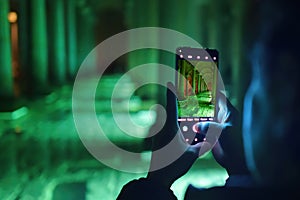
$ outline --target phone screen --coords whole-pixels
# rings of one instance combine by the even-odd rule
[[[201,121],[214,121],[216,113],[217,83],[218,61],[218,51],[214,49],[206,49],[186,47],[181,47],[176,49],[176,71],[177,69],[176,78],[177,99],[178,117],[178,122],[186,141],[190,143],[196,143],[203,140],[204,136],[199,133],[195,124]]]

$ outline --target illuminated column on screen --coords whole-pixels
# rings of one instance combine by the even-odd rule
[[[46,17],[45,0],[30,0],[31,21],[31,25],[30,23],[31,29],[30,44],[31,58],[30,77],[31,87],[35,92],[39,93],[43,93],[47,85],[48,69],[48,52],[46,26]]]
[[[180,70],[179,68],[180,71],[178,72],[181,76],[180,75],[178,79],[179,85],[178,83],[179,87],[179,98],[183,98],[182,99],[185,97],[185,93],[186,89],[185,90],[186,84],[186,79],[184,78],[185,76],[185,66],[184,61],[179,61],[181,66]]]
[[[60,85],[64,83],[66,78],[66,57],[65,34],[64,11],[64,2],[60,0],[52,0],[49,4],[49,13],[48,11],[49,16],[48,21],[49,19],[49,26],[50,28],[48,32],[50,33],[49,51],[50,51],[49,56],[49,72],[50,81],[55,85]]]
[[[0,6],[0,22],[1,26],[0,31],[0,73],[1,80],[0,78],[0,98],[12,98],[13,96],[13,83],[12,66],[11,49],[11,45],[9,25],[8,17],[9,9],[9,1],[7,0],[2,0]]]
[[[202,92],[203,90],[203,86],[202,88],[203,82],[202,75],[199,75],[199,91]]]
[[[197,72],[198,72],[196,68],[194,68],[193,75],[193,88],[196,95],[198,93],[197,82],[197,75],[198,77]]]
[[[69,0],[65,1],[65,17],[66,25],[65,23],[66,31],[66,41],[67,47],[66,45],[67,53],[66,61],[67,71],[67,78],[71,80],[73,80],[75,77],[77,71],[76,48],[77,50],[76,35],[76,22],[75,24],[76,13],[75,0]]]
[[[204,78],[203,77],[202,75],[202,82],[201,80],[202,86],[201,84],[202,92],[206,91],[206,83]]]

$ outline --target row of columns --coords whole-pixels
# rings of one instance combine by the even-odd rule
[[[67,78],[73,78],[77,69],[79,60],[87,54],[82,49],[89,49],[90,39],[83,36],[93,31],[92,23],[86,18],[79,16],[77,21],[87,28],[76,29],[76,23],[75,0],[62,1],[58,0],[23,0],[18,2],[19,24],[19,31],[20,67],[26,79],[27,88],[40,92],[49,85],[49,81],[53,84],[63,84]],[[242,44],[243,14],[246,4],[235,0],[228,0],[221,3],[215,0],[211,1],[201,0],[192,0],[188,2],[168,0],[162,2],[157,0],[147,0],[142,2],[138,0],[127,0],[125,11],[125,21],[129,28],[148,26],[155,26],[173,29],[189,35],[205,47],[216,48],[220,51],[221,71],[225,84],[232,85],[232,91],[236,91],[234,95],[241,99],[243,91],[243,77],[239,74],[243,73],[241,55]],[[1,62],[0,76],[0,98],[13,96],[13,83],[11,67],[11,53],[9,27],[7,16],[9,9],[9,0],[2,0],[0,8],[0,20],[1,24],[0,41]],[[129,55],[128,62],[129,68],[147,62],[157,62],[171,66],[174,66],[174,55],[156,51],[135,52]],[[158,93],[159,103],[164,104],[165,91],[157,91],[154,87],[144,93],[151,98]],[[157,79],[162,79],[169,75],[153,72],[152,76]],[[133,42],[139,42],[140,38],[130,38],[129,44]],[[77,40],[80,47],[77,52]]]
[[[1,99],[8,98],[16,98],[14,87],[18,84],[23,92],[30,95],[41,94],[47,92],[51,85],[60,85],[64,83],[69,79],[74,78],[78,65],[76,60],[77,56],[76,43],[76,25],[75,21],[76,13],[75,0],[69,0],[65,1],[57,0],[26,0],[18,1],[14,10],[18,15],[18,21],[16,22],[18,26],[18,67],[21,73],[18,81],[13,79],[11,39],[10,26],[8,19],[8,14],[10,10],[9,0],[1,0],[0,5],[0,22],[1,26],[0,33],[0,96]]]
[[[198,70],[192,69],[194,70],[190,73],[192,74],[191,76],[186,73],[184,68],[182,68],[179,73],[182,74],[186,74],[185,76],[181,75],[182,76],[178,75],[178,97],[181,99],[183,99],[187,97],[188,96],[198,95],[200,93],[209,90],[205,79],[204,79],[202,74],[200,74]],[[211,77],[209,78],[214,78],[212,77]]]

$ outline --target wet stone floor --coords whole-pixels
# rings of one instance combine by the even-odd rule
[[[72,109],[72,102],[77,101],[76,115],[83,118],[87,115],[86,100],[80,97],[72,100],[72,84],[57,89],[50,94],[36,99],[27,100],[19,113],[0,113],[0,172],[0,200],[7,200],[93,200],[97,199],[114,200],[124,184],[133,179],[146,176],[145,170],[149,165],[150,153],[145,150],[143,137],[147,136],[147,132],[155,117],[154,113],[148,110],[148,106],[154,102],[143,102],[137,98],[131,98],[132,111],[130,115],[132,120],[139,125],[134,127],[127,126],[126,130],[141,138],[134,138],[125,134],[123,130],[116,125],[115,118],[119,118],[120,126],[126,126],[127,115],[123,109],[125,105],[118,99],[116,108],[117,114],[113,115],[107,111],[109,101],[102,92],[96,94],[95,108],[97,119],[105,135],[93,134],[95,124],[84,123],[88,134],[78,134],[74,120],[74,113]],[[178,199],[182,199],[186,188],[190,184],[201,187],[207,187],[223,185],[227,176],[225,172],[216,162],[209,153],[198,160],[187,174],[173,184],[172,188]],[[129,160],[107,146],[110,142],[104,142],[105,138],[127,151],[134,151],[138,156],[133,160]],[[103,150],[104,154],[101,154],[101,159],[96,159],[85,147],[80,138],[84,137],[87,141],[92,142],[97,150]],[[116,166],[120,166],[131,170],[131,172],[120,171]],[[110,76],[107,81],[113,81]],[[128,82],[126,87],[131,88]]]

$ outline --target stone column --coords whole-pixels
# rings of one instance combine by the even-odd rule
[[[205,17],[207,21],[208,25],[207,31],[208,33],[208,39],[207,37],[208,43],[208,48],[218,49],[219,43],[218,38],[220,30],[219,21],[219,15],[216,4],[219,4],[214,2],[216,1],[210,1],[210,2],[208,6],[209,13],[208,11],[209,17]]]
[[[185,76],[185,64],[183,64],[183,61],[178,61],[181,62],[182,67],[181,68],[179,72],[182,75],[178,77],[179,89],[179,94],[178,94],[180,99],[184,99],[184,98],[186,94],[185,95],[186,87],[185,89],[186,85],[186,79],[184,78]]]
[[[0,25],[1,23],[0,32],[0,111],[7,109],[6,100],[10,100],[14,97],[13,88],[13,80],[12,65],[11,50],[10,29],[8,20],[9,6],[9,0],[0,0]],[[15,150],[15,138],[13,134],[9,133],[10,134],[5,134],[1,135],[0,148],[0,152],[2,152],[0,156],[0,172],[1,170],[0,178],[11,176],[11,175],[16,173],[15,156],[16,151]],[[4,105],[1,104],[5,101]],[[13,103],[9,101],[9,104]]]
[[[9,1],[7,0],[1,0],[0,5],[0,22],[1,26],[0,31],[0,78],[1,76],[0,83],[0,98],[3,99],[9,99],[13,97],[14,96],[13,89],[13,81],[12,66],[11,49],[10,30],[10,26],[8,21],[9,5]]]
[[[160,1],[160,20],[159,27],[169,28],[187,35],[197,41],[199,41],[200,37],[201,29],[200,24],[197,17],[199,13],[198,9],[199,5],[198,1],[194,0],[189,1],[171,0],[167,0],[163,1]],[[175,68],[175,54],[162,52],[160,52],[159,56],[159,62],[161,63]],[[158,92],[158,103],[164,105],[165,103],[166,91],[161,88]],[[158,76],[159,79],[166,79],[173,80],[174,76],[167,74],[160,73]],[[161,44],[165,41],[160,41]],[[173,52],[175,53],[175,48]]]
[[[47,85],[48,78],[48,47],[47,42],[46,23],[46,19],[45,0],[30,0],[30,22],[31,20],[30,29],[30,49],[29,49],[31,57],[31,65],[28,70],[30,82],[30,86],[31,92],[38,93],[44,93],[46,89]]]
[[[88,55],[92,49],[96,46],[95,37],[95,18],[93,15],[91,8],[86,5],[80,5],[82,4],[78,5],[77,6],[77,19],[76,21],[77,43],[76,45],[78,46],[77,51],[77,56],[76,63],[77,61],[77,66],[80,66],[84,60]],[[96,64],[96,59],[93,60],[92,61],[90,57],[88,63],[91,67],[91,68],[95,68]],[[79,4],[80,1],[76,2]]]
[[[195,40],[201,45],[203,45],[200,40],[202,36],[202,25],[199,18],[200,14],[199,7],[199,1],[197,0],[190,0],[188,1],[178,1],[183,3],[183,5],[179,5],[178,11],[180,12],[178,13],[186,13],[186,17],[180,17],[177,12],[177,14],[179,19],[184,26],[183,33],[187,34],[187,35]]]
[[[19,1],[18,14],[18,35],[19,41],[18,39],[19,49],[19,62],[21,75],[20,82],[20,87],[22,94],[24,91],[26,95],[26,93],[30,87],[28,84],[29,84],[29,79],[28,74],[30,70],[30,53],[29,49],[30,49],[29,43],[30,39],[30,31],[29,23],[30,25],[29,16],[29,5],[28,0],[21,0],[23,1]]]
[[[49,73],[50,82],[55,85],[60,85],[64,83],[66,78],[66,54],[65,35],[65,31],[64,8],[64,1],[58,0],[53,0],[48,2],[48,14],[49,30],[48,30],[50,42],[49,43]]]
[[[234,8],[233,9],[233,19],[236,20],[232,23],[231,32],[231,56],[232,78],[232,90],[233,94],[232,94],[234,99],[232,100],[236,107],[240,110],[242,109],[243,99],[245,86],[245,82],[243,72],[244,72],[243,67],[243,43],[242,39],[243,31],[243,25],[245,5],[246,5],[243,0],[238,3],[236,3]]]
[[[158,22],[159,12],[158,10],[159,6],[159,0],[146,0],[142,1],[138,0],[129,0],[127,3],[125,15],[126,23],[129,29],[133,28],[144,27],[154,27],[158,26]],[[152,63],[158,63],[158,58],[159,52],[155,50],[144,49],[128,53],[128,69],[136,67],[143,64]],[[137,94],[142,97],[147,99],[151,99],[156,98],[157,89],[157,85],[149,85],[144,88],[146,89],[138,90]],[[130,48],[136,44],[142,44],[146,37],[148,41],[155,43],[159,42],[156,35],[149,35],[147,36],[143,36],[139,37],[133,36],[130,37],[128,43]],[[158,71],[154,70],[151,70],[151,73],[147,72],[147,77],[154,81],[157,81],[157,77]],[[138,82],[140,78],[146,74],[136,74],[136,80],[133,80]]]
[[[76,25],[75,21],[76,17],[76,13],[75,0],[69,0],[65,1],[65,18],[66,24],[65,22],[66,31],[65,29],[66,43],[66,52],[67,54],[66,59],[66,63],[67,71],[66,69],[67,77],[69,80],[73,80],[75,78],[77,71],[77,62],[76,57],[77,59],[76,52],[77,47],[76,38]]]
[[[193,89],[196,95],[197,93],[197,81],[196,77],[199,76],[197,74],[198,70],[197,72],[196,68],[194,68],[193,73]]]
[[[187,12],[185,8],[184,2],[177,1],[171,0],[167,0],[163,1],[159,1],[160,5],[159,6],[160,10],[159,11],[159,26],[165,28],[167,28],[182,32],[184,33],[185,22],[187,22],[186,16],[186,12]],[[175,54],[170,54],[171,53],[164,52],[160,51],[162,52],[159,52],[159,63],[169,66],[173,66],[175,70]],[[166,105],[166,88],[164,88],[160,87],[157,93],[157,103],[162,105]],[[163,80],[168,79],[173,81],[175,77],[170,74],[160,73],[158,73],[158,79]],[[163,41],[159,41],[159,43],[163,43],[165,41],[161,40]],[[174,48],[174,53],[175,53],[175,49]]]

